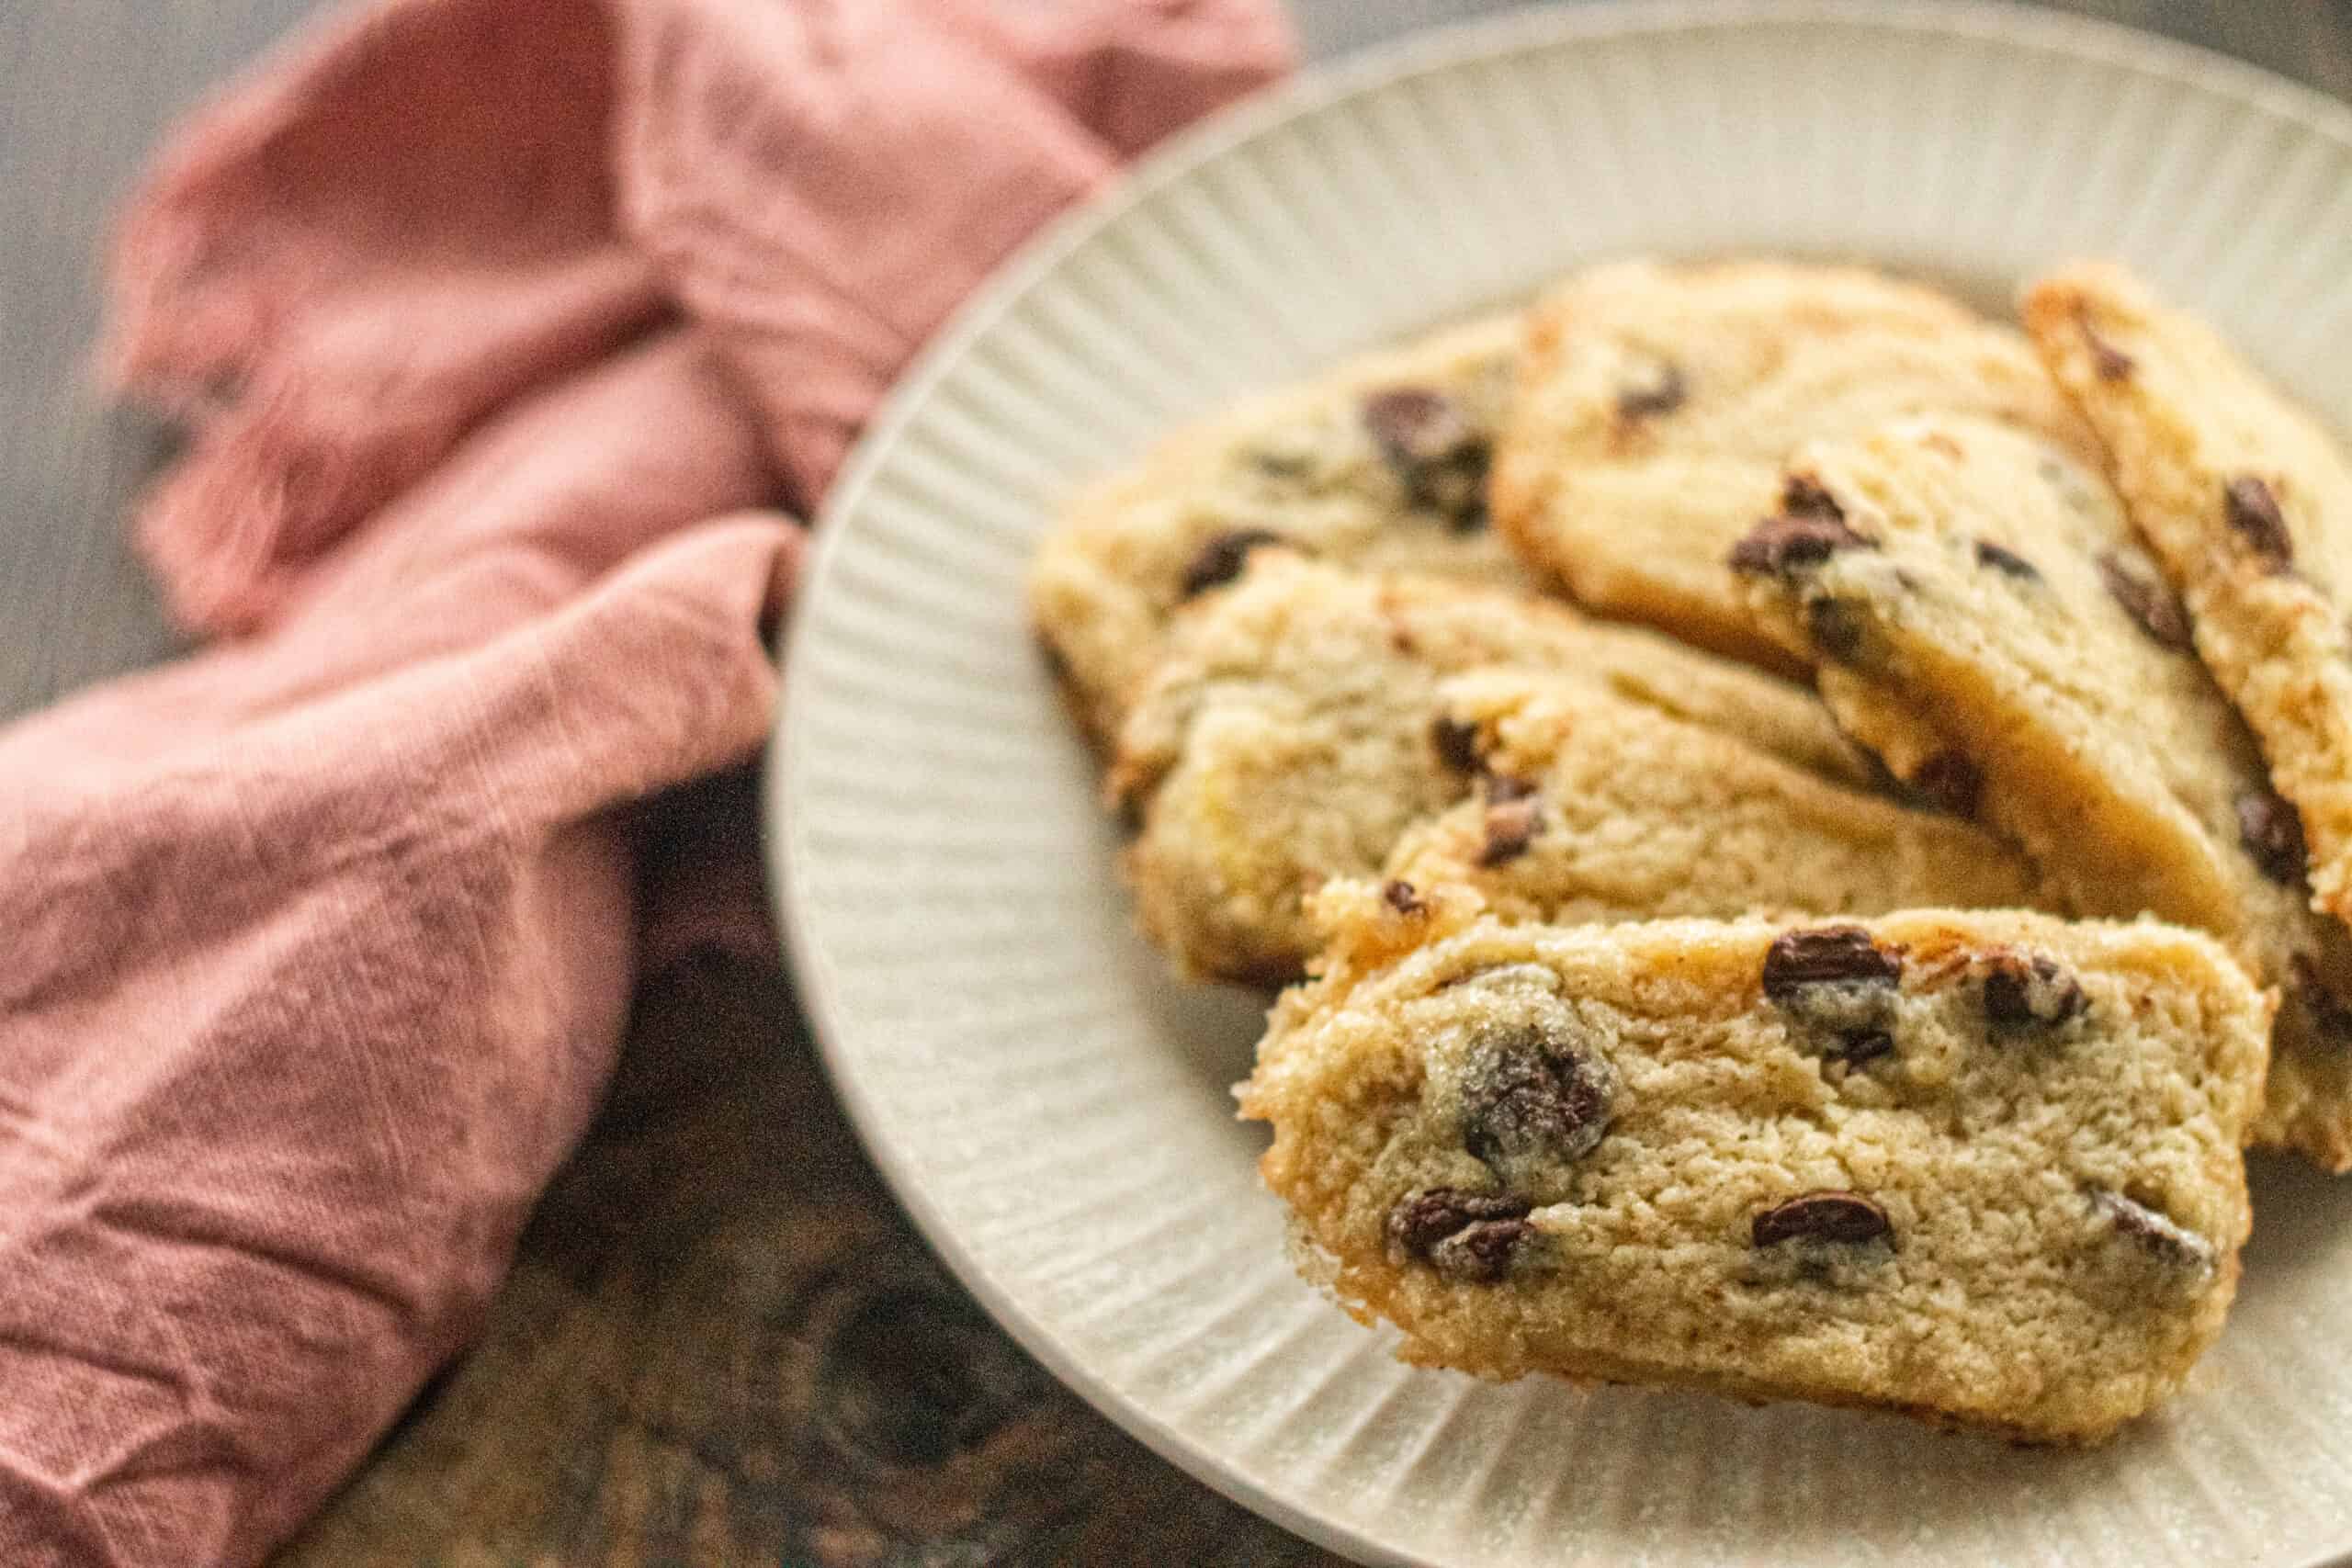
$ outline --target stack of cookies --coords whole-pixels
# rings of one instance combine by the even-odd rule
[[[2071,267],[2029,290],[2022,333],[1927,288],[1859,269],[1751,263],[1609,265],[1566,281],[1532,308],[1372,356],[1182,433],[1071,504],[1032,576],[1038,627],[1134,837],[1125,860],[1145,929],[1187,976],[1283,986],[1242,1106],[1274,1130],[1263,1174],[1294,1212],[1300,1264],[1355,1314],[1395,1323],[1410,1359],[1502,1378],[1529,1371],[1884,1407],[2032,1440],[2095,1440],[2165,1397],[2222,1326],[2250,1220],[2242,1149],[2283,1146],[2340,1172],[2352,1159],[2352,469],[2333,440],[2201,325],[2111,266]]]

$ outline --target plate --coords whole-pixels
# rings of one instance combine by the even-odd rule
[[[1057,497],[1185,417],[1361,348],[1527,292],[1567,267],[1616,254],[1762,252],[1879,261],[2002,304],[2023,276],[2077,253],[2118,255],[2195,308],[2340,424],[2352,412],[2352,112],[2246,67],[2106,27],[2005,7],[1679,4],[1580,5],[1424,36],[1265,96],[1191,132],[1014,257],[921,359],[872,427],[831,497],[794,627],[767,808],[775,882],[803,996],[842,1096],[881,1170],[950,1267],[1028,1349],[1113,1418],[1200,1478],[1302,1534],[1367,1562],[1514,1565],[2315,1563],[2352,1545],[2352,1372],[2343,1298],[2352,1292],[2352,1188],[2265,1162],[2242,1302],[2223,1339],[2170,1409],[2095,1452],[2022,1451],[1876,1416],[1530,1381],[1502,1387],[1395,1363],[1392,1335],[1361,1327],[1291,1272],[1278,1206],[1254,1177],[1261,1131],[1236,1122],[1228,1087],[1246,1072],[1261,1017],[1256,998],[1179,987],[1134,935],[1090,761],[1046,678],[1024,620],[1023,571]]]

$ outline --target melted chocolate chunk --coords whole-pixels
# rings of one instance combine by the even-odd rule
[[[1261,528],[1241,528],[1220,533],[1205,542],[1186,570],[1182,583],[1182,596],[1188,599],[1237,580],[1245,570],[1250,553],[1261,546],[1288,544],[1282,535]]]
[[[2315,1031],[2338,1046],[2352,1045],[2352,1006],[2326,981],[2312,960],[2307,954],[2298,954],[2291,960],[2292,996],[2300,1000]]]
[[[1785,480],[1781,496],[1781,512],[1788,516],[1843,521],[1845,515],[1842,508],[1832,494],[1816,479],[1802,474],[1792,474]]]
[[[2302,875],[2308,859],[2302,826],[2294,806],[2275,793],[2258,792],[2240,795],[2235,804],[2243,846],[2258,869],[2268,878],[2282,886],[2291,886]]]
[[[1454,1189],[1432,1189],[1408,1194],[1392,1207],[1385,1224],[1390,1260],[1399,1266],[1411,1262],[1429,1263],[1448,1277],[1476,1282],[1492,1282],[1502,1278],[1531,1227],[1524,1222],[1532,1206],[1526,1199],[1500,1193],[1478,1193]]]
[[[1425,913],[1429,907],[1411,882],[1399,879],[1387,882],[1383,890],[1384,900],[1398,914],[1411,916]]]
[[[2095,373],[2103,382],[2117,383],[2129,379],[2136,369],[2136,360],[2109,342],[2085,318],[2078,322],[2092,357]]]
[[[1671,413],[1688,400],[1688,388],[1684,374],[1678,365],[1668,363],[1660,367],[1649,381],[1622,389],[1617,400],[1617,412],[1622,420],[1632,422]]]
[[[1462,1136],[1467,1152],[1499,1172],[1514,1161],[1530,1160],[1551,1166],[1577,1160],[1599,1145],[1613,1114],[1614,1074],[1597,1055],[1562,1037],[1559,1032],[1531,1023],[1513,1028],[1481,1044],[1464,1080]]]
[[[1822,1190],[1799,1196],[1755,1215],[1751,1224],[1751,1245],[1760,1248],[1793,1242],[1806,1242],[1859,1246],[1884,1240],[1891,1248],[1894,1242],[1892,1224],[1884,1211],[1872,1201],[1858,1193],[1843,1190]]]
[[[1980,565],[2023,581],[2040,581],[2041,574],[2030,560],[1997,544],[1979,539],[1974,546],[1975,558]]]
[[[1415,502],[1442,511],[1459,531],[1484,525],[1484,489],[1492,450],[1489,439],[1456,400],[1431,387],[1399,386],[1371,394],[1361,406],[1364,425]]]
[[[1809,599],[1803,608],[1809,641],[1826,656],[1841,663],[1856,662],[1864,646],[1867,612],[1853,603],[1826,596]]]
[[[1751,575],[1790,576],[1821,564],[1841,550],[1878,548],[1876,542],[1854,531],[1838,515],[1791,513],[1763,520],[1735,546],[1728,559],[1734,570]]]
[[[2174,651],[2188,651],[2191,646],[2191,630],[2185,612],[2166,586],[2125,565],[2114,552],[2098,557],[2098,566],[2109,592],[2149,637],[2159,645]]]
[[[1432,722],[1430,732],[1432,748],[1442,763],[1455,773],[1475,773],[1481,767],[1480,733],[1476,726],[1459,721],[1447,715],[1441,715]]]
[[[1525,853],[1542,826],[1541,803],[1532,793],[1512,797],[1491,799],[1484,821],[1485,840],[1476,863],[1488,868],[1503,864]]]
[[[1963,753],[1948,750],[1932,755],[1918,766],[1909,783],[1916,791],[1943,811],[1959,818],[1973,819],[1980,804],[1984,780],[1981,768]]]
[[[1824,1060],[1844,1064],[1849,1066],[1860,1066],[1891,1054],[1896,1049],[1892,1033],[1883,1029],[1860,1028],[1850,1031],[1838,1037],[1821,1052]]]
[[[1985,955],[1983,964],[1983,1001],[1988,1025],[1995,1036],[2056,1032],[2088,1010],[2088,1000],[2076,977],[2046,955],[2004,950]]]
[[[1899,984],[1903,965],[1898,954],[1877,947],[1867,931],[1856,927],[1827,927],[1789,931],[1777,938],[1768,950],[1762,968],[1762,987],[1767,998],[1781,1005],[1802,1000],[1812,988],[1824,986],[1859,986],[1893,988]]]
[[[2275,573],[2290,568],[2293,558],[2293,542],[2285,518],[2271,486],[2255,476],[2239,476],[2229,480],[2225,487],[2225,514],[2230,525]]]

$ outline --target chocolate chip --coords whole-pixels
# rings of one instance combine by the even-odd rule
[[[1828,1060],[1857,1066],[1894,1052],[1893,999],[1902,973],[1899,953],[1880,949],[1860,927],[1830,927],[1785,932],[1769,947],[1762,968],[1762,987],[1767,998],[1801,1025],[1796,1043]]]
[[[2211,1274],[2216,1266],[2216,1252],[2211,1243],[2154,1208],[2110,1190],[2096,1187],[2086,1190],[2093,1213],[2106,1220],[2119,1235],[2134,1243],[2143,1253],[2168,1268],[2200,1279]]]
[[[2114,552],[2100,555],[2097,564],[2109,593],[2151,639],[2169,649],[2185,652],[2191,648],[2191,632],[2185,612],[2166,587],[2126,565]]]
[[[1983,964],[1983,1001],[1988,1025],[1995,1036],[2054,1032],[2086,1012],[2089,1002],[2077,979],[2062,965],[2045,955],[2002,950],[1984,955]]]
[[[2039,581],[2041,575],[2030,561],[1997,544],[1980,539],[1974,545],[1975,558],[1980,565],[2023,581]]]
[[[1614,1074],[1596,1054],[1577,1048],[1555,1031],[1531,1023],[1513,1026],[1476,1043],[1463,1084],[1462,1135],[1466,1150],[1499,1173],[1515,1161],[1530,1160],[1549,1168],[1581,1158],[1600,1144],[1612,1115]]]
[[[1826,927],[1787,931],[1772,942],[1764,960],[1761,981],[1766,996],[1776,1002],[1789,1002],[1812,987],[1834,984],[1853,984],[1891,987],[1899,984],[1902,964],[1897,954],[1877,947],[1867,931],[1858,927]]]
[[[1479,745],[1480,734],[1476,726],[1459,721],[1449,715],[1440,715],[1431,724],[1430,734],[1432,747],[1441,761],[1453,772],[1468,773],[1478,771],[1482,761]]]
[[[1394,1204],[1386,1219],[1387,1249],[1391,1261],[1401,1267],[1409,1262],[1431,1263],[1443,1273],[1485,1283],[1502,1278],[1518,1246],[1531,1228],[1524,1222],[1532,1205],[1523,1198],[1442,1188],[1409,1193]]]
[[[2292,536],[2271,486],[2257,477],[2243,475],[2230,479],[2225,486],[2225,511],[2228,521],[2274,572],[2287,570],[2293,558]]]
[[[1490,801],[1484,819],[1484,840],[1476,863],[1490,868],[1505,863],[1526,853],[1542,823],[1540,801],[1531,795]]]
[[[1490,458],[1490,441],[1455,399],[1433,388],[1401,385],[1371,394],[1362,404],[1363,423],[1416,502],[1444,511],[1460,529],[1484,521],[1484,487]]]
[[[1849,1066],[1859,1066],[1893,1053],[1895,1047],[1892,1033],[1883,1029],[1860,1028],[1843,1033],[1822,1050],[1824,1060],[1844,1064]]]
[[[1423,386],[1399,386],[1374,392],[1364,400],[1362,412],[1366,428],[1385,450],[1396,455],[1399,461],[1418,465],[1453,457],[1481,441],[1476,430],[1454,400],[1436,389]]]
[[[1808,475],[1792,474],[1784,482],[1781,503],[1782,513],[1789,516],[1842,521],[1845,515],[1842,508],[1832,494],[1816,479]]]
[[[1850,529],[1838,515],[1791,513],[1760,521],[1735,546],[1728,559],[1733,570],[1746,574],[1787,576],[1821,564],[1841,549],[1877,549],[1876,542]]]
[[[1442,1276],[1467,1282],[1492,1283],[1504,1279],[1526,1238],[1533,1232],[1526,1221],[1508,1220],[1474,1224],[1432,1247],[1430,1262]]]
[[[1281,535],[1263,528],[1241,528],[1220,533],[1205,542],[1186,570],[1182,583],[1182,597],[1189,598],[1237,580],[1244,570],[1250,552],[1262,546],[1288,543]]]
[[[1827,657],[1842,662],[1853,662],[1860,655],[1864,640],[1866,612],[1855,604],[1824,595],[1808,601],[1804,607],[1807,634],[1813,645]]]
[[[2301,818],[2292,804],[2272,792],[2250,792],[2238,797],[2235,806],[2243,847],[2265,875],[2282,886],[2292,886],[2303,873],[2308,857]]]
[[[1661,366],[1648,382],[1627,387],[1620,390],[1616,409],[1621,419],[1630,422],[1671,413],[1687,400],[1688,389],[1685,375],[1678,365],[1668,363]]]
[[[2087,319],[2079,320],[2080,327],[2091,355],[2096,375],[2103,381],[2113,383],[2128,379],[2137,367],[2134,358],[2115,346],[2098,332]]]
[[[1956,817],[1973,819],[1980,803],[1984,781],[1981,768],[1963,753],[1949,750],[1930,756],[1917,768],[1909,782],[1912,787],[1939,808]]]
[[[1894,1246],[1892,1224],[1883,1208],[1858,1193],[1843,1190],[1823,1190],[1804,1194],[1755,1215],[1751,1224],[1751,1245],[1759,1248],[1797,1242],[1861,1245],[1883,1240]]]
[[[2292,995],[2299,999],[2315,1031],[2338,1045],[2352,1044],[2352,1008],[2323,976],[2310,956],[2297,953],[2291,961]]]
[[[1385,901],[1400,915],[1412,916],[1426,912],[1428,906],[1411,882],[1399,879],[1387,882],[1383,891]]]
[[[1313,459],[1306,453],[1258,449],[1249,454],[1249,462],[1263,475],[1271,479],[1292,479],[1305,477],[1313,468]]]
[[[1533,782],[1509,774],[1497,774],[1490,778],[1487,784],[1488,799],[1494,803],[1505,803],[1524,800],[1537,794],[1538,787]]]

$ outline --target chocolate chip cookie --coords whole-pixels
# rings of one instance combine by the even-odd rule
[[[1374,875],[1408,827],[1471,794],[1478,771],[1470,739],[1447,728],[1437,688],[1446,676],[1493,664],[1518,664],[1562,672],[1635,706],[1727,735],[1786,765],[1859,790],[1874,776],[1810,691],[1638,629],[1593,623],[1561,604],[1427,578],[1356,574],[1280,548],[1254,552],[1241,581],[1185,614],[1123,730],[1107,784],[1113,800],[1140,829],[1125,859],[1146,930],[1188,974],[1272,984],[1296,976],[1315,948],[1302,897],[1332,875]]]
[[[1311,382],[1263,395],[1164,441],[1133,468],[1077,496],[1041,547],[1030,578],[1033,613],[1042,638],[1087,729],[1107,747],[1135,690],[1158,658],[1168,618],[1177,607],[1231,581],[1253,549],[1280,541],[1334,563],[1522,587],[1531,583],[1488,525],[1486,488],[1493,434],[1510,390],[1519,330],[1516,316],[1487,319],[1353,361]]]
[[[1975,412],[2020,424],[2089,452],[2092,441],[2018,333],[1983,321],[1941,294],[1864,270],[1759,262],[1678,266],[1636,263],[1600,267],[1549,294],[1530,316],[1518,393],[1497,445],[1494,502],[1498,524],[1521,553],[1593,610],[1650,624],[1741,659],[1793,669],[1788,650],[1758,633],[1721,563],[1734,541],[1771,508],[1785,457],[1804,439],[1856,432],[1899,414],[1939,410]]]
[[[1823,662],[1819,687],[1842,725],[1919,790],[2022,842],[2081,914],[2129,918],[2144,912],[2219,935],[2267,983],[2289,992],[2261,1142],[2291,1144],[2334,1169],[2352,1164],[2352,1051],[2335,997],[2352,996],[2352,942],[2309,908],[2297,857],[2280,837],[2292,814],[2272,793],[2253,739],[2188,647],[2182,612],[2101,473],[2046,440],[1987,421],[1939,416],[1897,421],[1860,439],[1809,444],[1792,464],[1779,513],[1757,525],[1729,556],[1765,626]]]
[[[2106,443],[2118,487],[2186,606],[2198,652],[2259,738],[2284,807],[2265,828],[2282,862],[2303,857],[2319,906],[2340,918],[2352,918],[2352,468],[2334,436],[2272,387],[2206,325],[2160,301],[2140,282],[2112,265],[2083,265],[2060,272],[2030,291],[2025,314],[2037,348]]]
[[[1439,726],[1478,785],[1468,799],[1408,831],[1382,872],[1392,908],[1408,922],[1426,905],[1465,888],[1502,917],[1568,924],[1679,916],[1882,913],[1914,907],[2052,907],[2054,897],[2024,856],[1975,826],[1861,790],[1755,749],[1740,738],[1636,705],[1572,679],[1519,670],[1485,670],[1447,680],[1438,687]]]
[[[1613,927],[1453,923],[1397,949],[1376,887],[1362,885],[1357,924],[1333,887],[1340,955],[1331,975],[1280,1003],[1241,1106],[1274,1130],[1261,1171],[1296,1216],[1301,1265],[1358,1316],[1400,1326],[1406,1359],[1505,1379],[1531,1372],[1886,1408],[2034,1441],[2095,1441],[2175,1391],[2222,1324],[2249,1221],[2239,1144],[2260,1097],[2269,1001],[2211,938],[2154,924],[2070,924],[2028,914],[1928,912],[1812,927],[1682,920]]]

